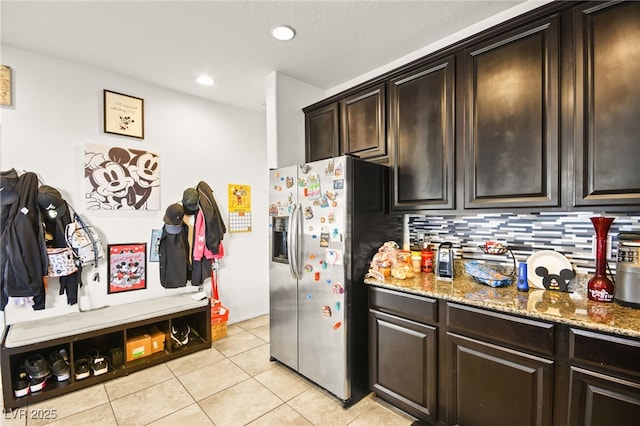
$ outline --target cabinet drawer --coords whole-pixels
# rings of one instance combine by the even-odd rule
[[[374,309],[423,323],[435,324],[437,321],[437,300],[411,294],[398,292],[381,288],[370,287],[369,306]]]
[[[448,303],[447,308],[447,329],[462,334],[480,337],[484,340],[505,344],[524,350],[532,350],[541,354],[554,355],[554,325],[509,315],[466,306]]]
[[[640,341],[620,337],[616,337],[593,332],[576,329],[571,329],[569,340],[569,357],[571,362],[580,361],[596,366],[618,371],[640,377],[640,366],[637,361],[640,360]]]

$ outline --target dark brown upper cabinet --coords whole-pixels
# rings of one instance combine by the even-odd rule
[[[339,104],[335,102],[317,109],[310,111],[305,114],[305,134],[306,146],[305,153],[307,162],[331,158],[340,155],[339,132]]]
[[[559,165],[560,161],[559,142],[559,66],[558,21],[555,16],[543,21],[539,21],[465,49],[464,57],[465,99],[465,208],[540,207],[559,206]]]
[[[389,126],[390,163],[392,170],[393,194],[392,208],[397,210],[428,209],[454,209],[454,146],[455,142],[454,121],[455,60],[453,56],[391,79],[389,87]]]
[[[385,109],[385,83],[359,91],[340,100],[342,154],[352,154],[363,159],[370,159],[387,156]]]
[[[627,206],[640,204],[640,86],[638,79],[640,72],[640,2],[621,2],[611,3],[591,2],[576,8],[573,15],[574,27],[576,77],[575,98],[575,196],[574,205],[579,206]]]

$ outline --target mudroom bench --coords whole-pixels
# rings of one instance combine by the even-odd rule
[[[4,411],[58,396],[118,377],[201,350],[211,347],[210,299],[194,300],[192,292],[125,304],[10,325],[6,328],[2,342],[1,365]],[[20,397],[14,395],[14,386],[24,360],[39,353],[46,359],[48,354],[62,349],[67,352],[71,367],[70,378],[59,382],[53,374],[42,390]],[[108,371],[100,374],[91,373],[86,378],[76,378],[75,364],[77,360],[94,356],[105,357],[109,365]],[[171,338],[171,326],[183,326],[189,325],[189,339],[186,345],[175,344]]]

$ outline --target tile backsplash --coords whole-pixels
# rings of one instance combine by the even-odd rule
[[[549,213],[544,212],[528,214],[500,213],[490,213],[473,215],[437,216],[422,216],[408,215],[406,219],[408,224],[411,247],[417,246],[419,237],[423,235],[425,239],[435,249],[443,241],[453,242],[456,258],[483,260],[505,266],[511,266],[513,261],[510,255],[486,255],[477,247],[488,241],[496,241],[506,245],[510,248],[517,262],[525,262],[533,252],[541,250],[554,250],[564,255],[572,264],[577,274],[593,274],[595,270],[595,258],[594,247],[595,231],[589,218],[600,215],[589,212],[577,212]],[[615,272],[617,249],[617,234],[624,232],[640,232],[640,216],[617,214],[608,214],[604,216],[615,218],[609,232],[609,250],[611,255],[607,260],[613,274]]]

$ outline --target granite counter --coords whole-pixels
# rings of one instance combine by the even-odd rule
[[[586,288],[589,276],[579,276],[573,280],[569,287],[570,292],[563,292],[530,288],[528,292],[517,291],[515,280],[509,286],[494,288],[477,282],[465,272],[462,264],[456,262],[456,272],[454,280],[437,279],[433,273],[418,273],[415,277],[403,280],[390,277],[381,280],[365,277],[366,284],[453,302],[559,323],[620,335],[640,338],[640,309],[624,307],[615,302],[611,303],[596,302],[588,300]]]

